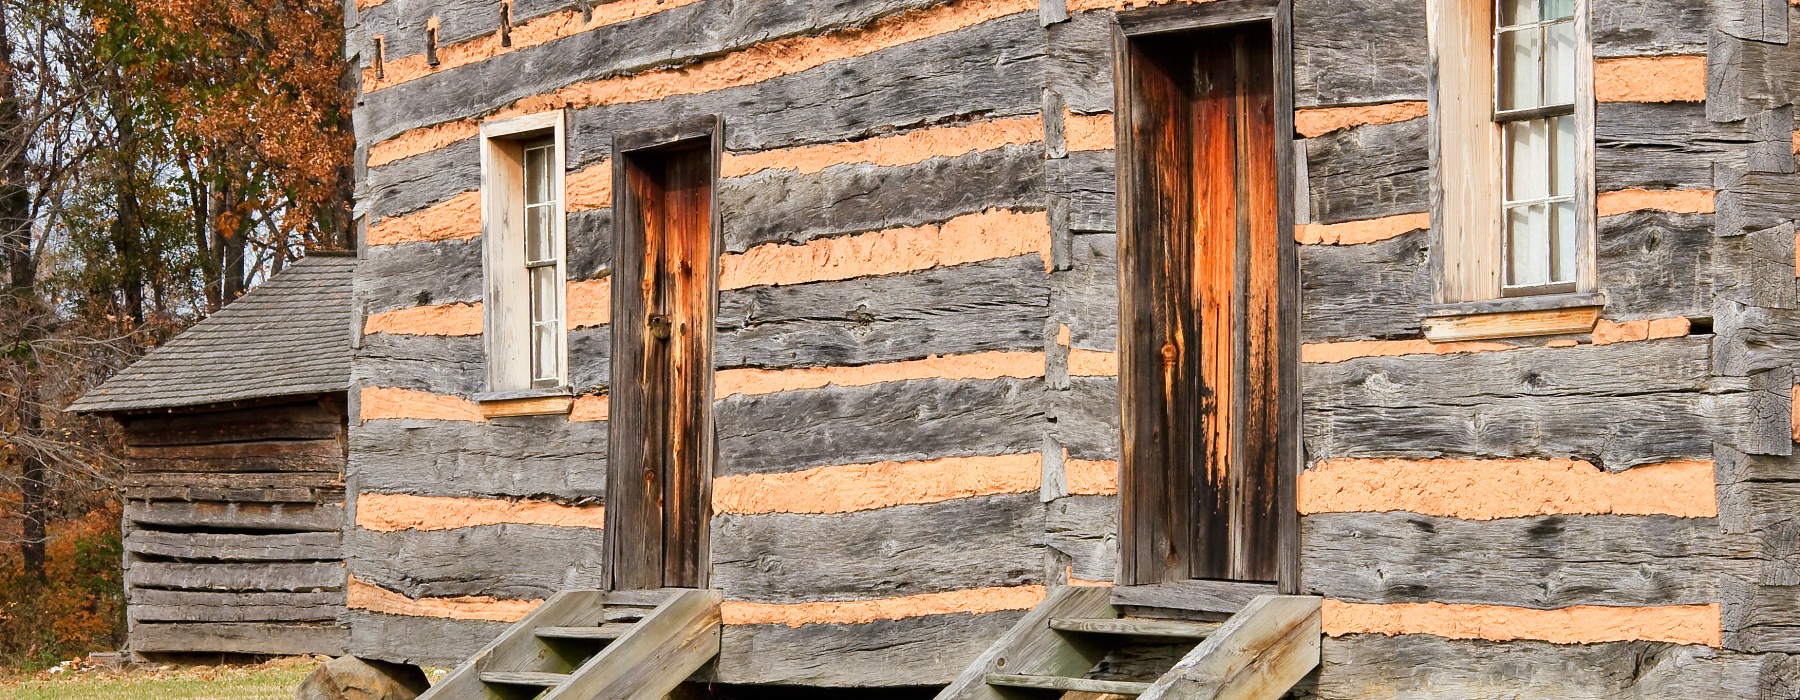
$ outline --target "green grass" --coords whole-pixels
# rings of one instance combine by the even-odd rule
[[[123,673],[92,671],[54,675],[34,674],[29,678],[0,681],[0,700],[291,700],[299,684],[318,662],[305,658],[274,661],[256,666],[179,668],[167,671],[135,670]]]

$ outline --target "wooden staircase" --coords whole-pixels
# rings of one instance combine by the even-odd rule
[[[718,655],[720,644],[720,593],[712,590],[666,589],[658,591],[613,592],[582,590],[558,592],[422,695],[420,700],[578,700],[662,700],[682,682]]]
[[[1224,623],[1122,618],[1107,587],[1060,587],[1053,592],[969,666],[936,700],[1021,700],[1066,692],[1134,696],[1147,700],[1276,700],[1319,664],[1320,598],[1303,596],[1260,596]]]

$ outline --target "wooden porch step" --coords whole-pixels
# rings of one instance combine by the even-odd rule
[[[1202,640],[1220,628],[1222,623],[1116,618],[1090,618],[1086,619],[1054,618],[1048,623],[1052,629],[1068,632],[1191,640]]]
[[[1014,674],[990,674],[985,675],[986,684],[997,686],[1065,691],[1114,694],[1134,696],[1140,695],[1149,689],[1152,683],[1146,682],[1114,681],[1046,675]]]
[[[533,632],[536,637],[554,639],[607,640],[617,639],[633,628],[634,624],[624,623],[610,623],[594,626],[568,627],[558,626],[537,628]]]
[[[570,678],[570,674],[539,672],[481,672],[478,677],[483,682],[493,684],[550,688],[557,687]]]

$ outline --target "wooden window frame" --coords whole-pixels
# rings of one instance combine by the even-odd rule
[[[1117,159],[1121,287],[1131,284],[1130,244],[1135,211],[1130,173],[1134,172],[1129,88],[1125,77],[1131,69],[1127,41],[1156,35],[1249,25],[1269,26],[1273,38],[1275,162],[1278,230],[1277,273],[1281,282],[1277,294],[1279,430],[1277,504],[1281,516],[1276,585],[1214,580],[1191,580],[1140,585],[1121,559],[1114,599],[1129,604],[1140,597],[1176,607],[1231,613],[1257,594],[1278,592],[1292,594],[1301,592],[1297,479],[1302,466],[1299,403],[1299,250],[1294,234],[1297,173],[1294,147],[1283,135],[1293,134],[1292,4],[1286,0],[1218,0],[1204,4],[1160,7],[1117,13],[1114,31],[1115,134]],[[1131,370],[1124,336],[1140,312],[1135,301],[1121,291],[1121,377]],[[1121,381],[1122,407],[1128,407],[1132,399],[1126,382]],[[1130,508],[1129,497],[1121,494],[1121,509]],[[1122,455],[1121,470],[1128,470],[1127,459]]]
[[[1517,299],[1520,310],[1543,305],[1536,297],[1569,296],[1569,306],[1591,305],[1597,300],[1594,140],[1595,107],[1590,0],[1575,0],[1575,107],[1577,160],[1575,190],[1577,225],[1574,283],[1508,288],[1505,277],[1506,255],[1504,180],[1506,157],[1502,134],[1504,123],[1533,115],[1533,109],[1503,114],[1497,109],[1499,84],[1498,0],[1427,0],[1427,18],[1430,54],[1429,95],[1429,155],[1431,171],[1431,214],[1436,245],[1432,259],[1435,305],[1427,315],[1455,315],[1458,305],[1469,305],[1469,313],[1493,313],[1510,309],[1509,300]]]
[[[568,394],[566,281],[567,277],[565,179],[567,158],[564,113],[560,110],[483,123],[479,137],[484,294],[484,341],[487,363],[487,393],[477,399],[496,400]],[[555,262],[555,317],[562,320],[555,334],[557,368],[552,381],[533,381],[531,295],[525,249],[524,145],[547,139],[555,151],[551,158],[552,192],[556,193],[551,236]]]

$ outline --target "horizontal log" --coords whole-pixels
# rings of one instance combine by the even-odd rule
[[[1702,54],[1707,51],[1708,41],[1707,28],[1713,25],[1714,13],[1713,6],[1700,0],[1621,0],[1592,6],[1592,40],[1596,57],[1618,57],[1648,55]]]
[[[608,432],[606,422],[572,422],[562,418],[524,417],[477,423],[373,421],[351,428],[353,468],[362,490],[389,492],[412,492],[435,496],[595,498],[604,495]]]
[[[715,403],[719,474],[765,473],[796,470],[831,464],[928,459],[952,456],[1017,453],[1040,449],[1042,437],[1038,427],[1043,415],[1037,399],[1043,380],[950,381],[929,379],[864,386],[734,397]]]
[[[1346,5],[1325,0],[1299,0],[1293,9],[1294,74],[1295,104],[1302,107],[1425,99],[1428,51],[1426,18],[1415,5],[1397,0],[1379,0]]]
[[[762,514],[758,515],[716,515],[712,522],[712,585],[730,592],[734,599],[782,603],[806,600],[905,596],[935,591],[1021,585],[1041,582],[1043,556],[1035,543],[1043,529],[1043,517],[1035,491],[1023,494],[986,496],[833,515]],[[954,539],[938,537],[947,527],[958,533]]]
[[[713,1],[682,5],[628,22],[604,25],[549,44],[522,49],[368,94],[364,97],[365,111],[380,113],[383,118],[367,126],[374,138],[386,138],[401,129],[478,114],[530,95],[550,92],[592,77],[644,73],[645,69],[687,63],[694,57],[728,55],[762,44],[759,54],[777,50],[768,43],[793,44],[795,35],[824,33],[830,39],[805,42],[815,53],[842,54],[843,37],[861,33],[838,28],[859,25],[904,9],[929,4],[920,0],[886,0],[850,7],[815,0],[789,3],[760,0]],[[393,48],[396,57],[424,53],[421,45],[402,43]],[[559,65],[552,59],[560,54],[588,57],[578,65]],[[420,17],[402,36],[417,41],[425,21]]]
[[[1320,667],[1313,692],[1322,700],[1345,700],[1402,695],[1441,695],[1451,697],[1554,697],[1572,700],[1610,700],[1622,697],[1658,698],[1729,697],[1769,700],[1794,696],[1796,669],[1786,657],[1764,657],[1724,653],[1709,648],[1650,642],[1629,642],[1571,646],[1527,641],[1500,643],[1446,639],[1422,635],[1395,636],[1359,635],[1323,640]]]
[[[990,209],[1028,209],[1042,207],[1043,151],[1040,142],[1021,145],[1003,146],[894,166],[851,164],[825,168],[817,172],[767,171],[754,176],[725,179],[720,182],[720,205],[726,213],[723,225],[723,246],[726,253],[741,253],[763,244],[804,242],[827,236],[910,226],[944,221]]]
[[[136,624],[131,627],[128,645],[134,653],[190,652],[261,654],[289,656],[300,655],[319,655],[338,656],[344,653],[347,630],[335,624],[311,623],[243,623]]]
[[[1719,575],[1742,550],[1742,544],[1727,539],[1712,520],[1660,516],[1544,516],[1479,522],[1405,513],[1336,513],[1305,515],[1301,522],[1302,590],[1337,600],[1367,603],[1429,602],[1491,604],[1536,608],[1556,608],[1577,605],[1652,606],[1717,603],[1720,599]]]
[[[1306,140],[1307,183],[1312,208],[1311,221],[1322,223],[1362,220],[1429,210],[1430,179],[1428,152],[1428,121],[1416,119],[1392,124],[1365,126]]]
[[[447,668],[456,667],[505,631],[510,623],[396,615],[350,610],[345,614],[351,633],[346,644],[346,653],[360,657],[398,663]]]
[[[343,499],[342,485],[321,488],[262,486],[229,487],[192,485],[188,486],[144,486],[123,489],[123,495],[130,500],[208,501],[274,503],[341,503]]]
[[[130,490],[141,487],[160,488],[189,486],[215,488],[328,489],[343,489],[343,477],[340,463],[338,470],[313,472],[225,473],[140,472],[131,470],[121,479],[121,485],[126,491],[128,501]]]
[[[1713,235],[1712,216],[1651,211],[1640,211],[1628,214],[1603,218],[1598,225],[1597,271],[1602,289],[1607,290],[1606,319],[1666,318],[1675,316],[1702,317],[1711,315],[1714,296],[1713,279],[1725,267],[1717,260],[1719,243]],[[1794,277],[1789,259],[1788,278]]]
[[[543,71],[508,73],[540,76],[536,80],[458,81],[442,86],[420,80],[370,97],[385,102],[367,111],[381,118],[360,131],[371,136],[370,163],[379,164],[474,135],[476,114],[510,115],[556,103],[578,110],[568,144],[576,162],[589,162],[609,149],[602,135],[630,130],[629,124],[671,123],[671,113],[719,113],[736,127],[725,134],[727,151],[764,150],[803,143],[848,140],[881,127],[935,122],[956,114],[1016,115],[1037,110],[1041,45],[1034,44],[1036,21],[1019,0],[993,0],[986,2],[945,4],[931,9],[891,15],[865,28],[768,41],[743,52],[716,55],[677,69],[654,70],[582,82],[574,76]],[[488,90],[483,85],[503,86],[506,96],[463,97]],[[927,61],[935,68],[927,75],[910,68]],[[583,62],[577,70],[592,71],[599,62]],[[855,74],[854,90],[842,79]],[[806,70],[829,64],[832,71]]]
[[[1726,607],[1723,617],[1725,649],[1750,652],[1790,652],[1800,648],[1800,586],[1757,585],[1754,579],[1731,578],[1724,581]]]
[[[1758,139],[1743,122],[1716,123],[1706,118],[1704,105],[1693,102],[1657,103],[1637,102],[1607,102],[1597,106],[1595,129],[1595,173],[1597,190],[1603,192],[1631,188],[1660,189],[1710,189],[1714,184],[1714,167],[1742,170],[1747,162],[1747,148]]]
[[[257,531],[278,530],[302,532],[334,532],[343,526],[344,512],[341,504],[244,503],[134,501],[126,504],[125,521],[139,525],[193,528],[214,528]]]
[[[878,621],[857,625],[727,625],[722,632],[722,650],[712,680],[721,683],[796,685],[844,687],[941,685],[952,681],[962,669],[1018,620],[1022,612],[1009,611],[975,615],[955,614]]]
[[[719,366],[775,367],[853,365],[994,350],[1040,349],[1050,299],[1049,280],[1037,255],[1025,256],[889,276],[786,286],[759,287],[721,292],[715,356]]]
[[[1302,310],[1301,331],[1303,343],[1366,338],[1418,337],[1421,332],[1422,307],[1433,302],[1429,252],[1430,232],[1415,231],[1392,238],[1355,246],[1303,246],[1300,250]]]
[[[245,442],[268,440],[335,440],[343,434],[344,417],[341,399],[328,402],[311,402],[304,404],[248,408],[221,412],[161,414],[131,418],[120,421],[126,444],[134,447]]]
[[[532,525],[504,524],[466,527],[453,530],[378,532],[357,528],[350,531],[346,549],[349,572],[358,579],[411,598],[479,596],[518,600],[545,599],[563,589],[604,588],[602,534],[599,530]]]
[[[344,595],[342,591],[322,592],[234,593],[178,591],[139,588],[129,591],[127,612],[134,622],[196,622],[327,621],[335,623],[344,612]]]
[[[202,563],[149,562],[139,561],[132,563],[126,572],[126,584],[133,589],[149,588],[212,591],[342,591],[344,584],[344,566],[337,562],[296,562],[268,563],[262,562]]]
[[[243,534],[168,532],[144,529],[134,529],[126,535],[125,550],[134,554],[185,560],[256,561],[337,561],[343,558],[341,535],[337,532],[313,532],[261,535]]]
[[[1308,457],[1435,457],[1439,456],[1581,458],[1615,471],[1642,463],[1710,458],[1715,412],[1722,414],[1724,397],[1715,398],[1708,338],[1694,337],[1645,342],[1570,348],[1523,349],[1505,352],[1359,359],[1337,364],[1309,364],[1302,367]],[[1635,368],[1628,376],[1616,371],[1621,365]]]

